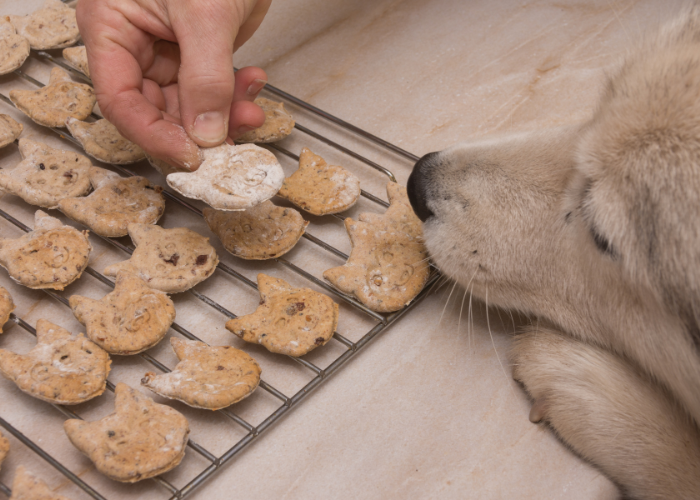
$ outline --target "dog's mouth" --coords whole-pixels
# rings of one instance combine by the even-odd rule
[[[430,217],[435,215],[427,205],[427,198],[430,172],[432,171],[437,161],[439,154],[438,152],[433,152],[425,155],[416,163],[409,177],[407,184],[407,192],[409,200],[413,210],[422,222],[426,222]]]

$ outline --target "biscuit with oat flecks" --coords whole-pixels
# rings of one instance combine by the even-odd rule
[[[323,275],[331,284],[344,293],[352,295],[369,308],[377,312],[392,312],[400,309],[412,301],[424,286],[429,276],[428,254],[423,241],[421,222],[414,213],[409,203],[405,188],[389,181],[387,188],[390,205],[384,215],[367,213],[360,214],[358,222],[349,218],[345,219],[345,225],[352,244],[352,250],[347,264],[324,271]]]
[[[82,155],[69,151],[52,148],[42,143],[23,138],[19,142],[19,149],[23,160],[11,170],[0,170],[0,189],[20,197],[28,203],[46,208],[56,208],[61,199],[86,195],[90,188],[89,170],[92,165],[89,159]]]
[[[89,458],[101,473],[116,481],[132,483],[162,474],[176,467],[184,458],[189,432],[188,421],[184,416],[169,406],[156,403],[143,394],[122,383],[117,383],[115,390],[115,412],[100,420],[91,422],[75,419],[69,419],[64,422],[64,429],[71,443]]]
[[[86,334],[88,338],[110,354],[123,355],[133,355],[148,349],[161,341],[174,321],[176,313],[172,300],[163,292],[152,289],[137,276],[120,272],[117,277],[114,290],[99,300],[92,299],[76,295],[70,297],[69,302],[76,319],[86,327]]]
[[[91,114],[96,101],[95,92],[89,85],[73,82],[67,72],[57,66],[51,70],[49,84],[37,90],[22,90],[16,89],[9,92],[10,99],[16,107],[28,116],[35,122],[43,126],[60,128],[65,127],[66,120],[71,117],[82,121]]]
[[[63,49],[62,55],[68,65],[89,77],[90,75],[86,50],[86,46],[77,46]]]
[[[21,134],[23,129],[23,124],[19,123],[9,116],[4,114],[0,114],[0,149],[15,141]]]
[[[41,50],[64,48],[74,44],[81,38],[77,25],[75,9],[69,7],[59,0],[46,0],[42,8],[24,16],[10,15],[9,19],[19,34],[27,39],[32,49]]]
[[[14,311],[15,307],[14,303],[10,294],[4,287],[0,287],[0,333],[4,333],[3,332],[2,328],[9,318],[11,313]]]
[[[307,288],[295,288],[282,279],[275,278],[262,274],[258,274],[258,287],[261,299],[260,305],[254,313],[229,320],[226,324],[227,329],[247,342],[260,344],[266,347],[269,351],[296,357],[306,354],[317,347],[326,344],[333,335],[338,324],[339,306],[330,297]]]
[[[61,290],[80,277],[87,265],[92,248],[87,237],[87,231],[80,231],[70,226],[64,225],[57,219],[48,215],[39,209],[35,214],[35,229],[17,239],[0,239],[0,266],[4,267],[15,282],[33,289],[48,289]]]
[[[10,450],[10,444],[9,442],[1,432],[0,435],[0,466],[1,466]]]
[[[265,123],[260,127],[250,131],[237,138],[235,142],[242,143],[270,143],[279,141],[290,135],[295,125],[293,117],[285,109],[283,103],[274,101],[264,98],[256,98],[254,103],[262,108],[265,115]]]
[[[225,212],[208,208],[204,208],[204,217],[211,231],[218,236],[226,250],[238,257],[249,260],[264,260],[280,257],[292,249],[300,239],[309,223],[303,219],[300,213],[294,209],[276,206],[271,201],[267,200],[262,203],[245,211]]]
[[[127,228],[130,223],[155,224],[160,218],[164,212],[165,202],[160,185],[153,187],[146,178],[138,176],[125,178],[113,172],[97,167],[91,167],[88,174],[94,191],[85,197],[67,198],[60,200],[57,207],[69,217],[87,226],[97,234],[107,237],[120,237],[128,234]]]
[[[202,342],[180,339],[173,337],[170,342],[179,360],[173,372],[157,375],[151,372],[146,373],[140,384],[156,393],[167,398],[175,399],[195,408],[215,410],[227,407],[249,396],[259,385],[261,369],[255,360],[243,351],[230,346],[208,346]]]
[[[12,495],[9,500],[70,500],[67,497],[54,493],[43,481],[32,474],[23,466],[19,466],[16,471],[12,487]]]
[[[353,174],[342,167],[330,165],[321,157],[315,154],[307,148],[303,148],[299,160],[299,169],[285,180],[278,194],[282,198],[286,199],[311,214],[318,215],[333,214],[347,210],[357,202],[361,193],[360,180]]]
[[[105,119],[102,119],[89,123],[71,117],[66,120],[66,126],[74,137],[80,142],[87,154],[100,161],[113,164],[130,164],[145,159],[145,152],[139,146],[123,137],[114,125]]]
[[[218,263],[218,257],[215,250],[209,243],[207,238],[186,228],[178,228],[166,229],[156,225],[138,224],[129,224],[128,232],[136,247],[130,259],[107,267],[103,272],[108,276],[115,276],[122,270],[136,275],[142,279],[152,288],[168,293],[176,293],[186,291],[207,278],[214,272]]]
[[[6,17],[0,19],[0,75],[8,74],[21,67],[24,62],[29,55],[30,51],[30,44],[26,38],[17,34],[15,28]]]
[[[108,354],[98,346],[86,338],[82,333],[76,335],[44,319],[39,319],[36,325],[37,344],[27,355],[21,355],[0,348],[0,373],[17,385],[20,390],[38,399],[52,403],[69,405],[82,403],[98,396],[104,392],[111,362]]]

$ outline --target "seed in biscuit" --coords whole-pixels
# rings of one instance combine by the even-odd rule
[[[307,288],[294,288],[284,280],[260,274],[258,274],[258,287],[261,298],[260,304],[255,312],[249,315],[229,320],[226,324],[226,328],[247,342],[262,344],[270,351],[295,357],[299,357],[328,342],[333,335],[338,323],[339,306],[327,296]]]
[[[8,440],[4,436],[1,432],[0,435],[0,466],[1,466],[8,454],[10,449],[10,444]]]
[[[37,344],[27,355],[21,355],[0,348],[0,373],[17,385],[20,390],[36,398],[52,403],[69,405],[82,403],[100,395],[104,392],[111,362],[108,354],[98,346],[80,334],[76,335],[41,318],[36,325]]]
[[[12,312],[15,308],[14,303],[10,294],[4,287],[0,287],[0,333],[3,333],[2,327],[8,320]]]
[[[74,137],[81,143],[87,154],[102,162],[116,164],[129,164],[145,159],[145,153],[139,146],[124,138],[112,124],[105,119],[101,119],[91,123],[81,121],[71,117],[67,119],[66,126]]]
[[[237,143],[271,143],[281,140],[290,135],[295,125],[294,119],[285,109],[283,103],[274,101],[264,98],[258,98],[253,102],[261,107],[265,114],[265,123],[260,127],[248,132],[236,139]]]
[[[294,247],[303,234],[308,222],[304,220],[299,212],[291,208],[275,206],[271,201],[267,200],[260,204],[244,211],[226,212],[208,208],[204,208],[204,217],[211,231],[217,235],[226,249],[235,256],[249,260],[263,260],[276,258],[282,256]]]
[[[138,176],[124,178],[113,172],[97,167],[91,167],[89,171],[89,178],[94,190],[88,197],[65,198],[59,202],[58,208],[69,217],[87,226],[97,234],[107,237],[120,237],[128,234],[127,228],[130,223],[155,224],[164,212],[165,202],[160,185],[153,187],[146,178]]]
[[[14,169],[0,171],[0,189],[20,197],[27,203],[47,208],[56,208],[61,199],[86,195],[90,188],[89,170],[92,165],[89,159],[84,156],[71,151],[55,149],[44,144],[27,139],[19,139],[19,150],[23,159]]]
[[[4,147],[15,141],[20,135],[23,129],[22,125],[9,116],[4,114],[0,114],[0,148]]]
[[[94,90],[89,85],[73,82],[67,72],[57,66],[51,70],[49,84],[37,90],[10,90],[9,95],[12,102],[24,113],[37,123],[47,127],[65,127],[66,120],[71,117],[82,121],[90,115],[96,102]]]
[[[184,456],[189,433],[189,426],[185,417],[174,409],[154,402],[143,394],[122,383],[117,383],[115,390],[115,412],[100,420],[91,422],[75,419],[69,419],[64,422],[64,429],[71,443],[89,458],[101,473],[116,481],[132,483],[162,474],[176,467]]]
[[[39,210],[35,214],[35,229],[17,239],[0,239],[0,265],[6,269],[12,279],[18,283],[33,289],[47,289],[62,290],[71,283],[79,278],[88,263],[89,255],[92,249],[87,236],[87,231],[82,232],[70,226],[65,226],[57,219]]]
[[[170,173],[166,179],[169,186],[186,197],[201,200],[218,210],[240,210],[252,207],[274,196],[280,188],[284,179],[284,172],[273,153],[252,144],[232,146],[225,143],[217,147],[202,149],[204,161],[195,172]]]
[[[287,199],[304,210],[315,215],[331,214],[345,211],[356,203],[361,193],[360,182],[356,176],[342,167],[327,164],[325,160],[312,152],[307,148],[303,148],[299,160],[299,169],[285,180],[277,196]]]
[[[11,22],[16,29],[18,34],[26,38],[33,49],[38,50],[54,49],[67,47],[76,43],[80,37],[77,24],[75,10],[69,7],[59,0],[46,0],[42,8],[26,16],[9,16]]]
[[[89,77],[90,75],[86,50],[86,46],[77,46],[63,49],[62,54],[68,65]]]
[[[171,342],[172,347],[180,361],[172,372],[159,375],[151,372],[147,373],[141,381],[142,385],[162,396],[181,401],[190,406],[197,408],[215,410],[229,406],[249,396],[259,385],[261,369],[256,361],[246,353],[230,346],[211,347],[201,342],[180,339],[172,337]]]
[[[5,18],[0,18],[0,75],[6,74],[20,68],[30,53],[30,44],[26,38],[17,34],[14,26]]]
[[[358,222],[348,218],[344,220],[352,245],[351,255],[345,265],[327,270],[323,274],[324,278],[344,293],[353,295],[367,307],[377,312],[393,312],[408,304],[418,294],[425,284],[429,275],[428,254],[423,242],[421,222],[414,213],[409,203],[405,188],[391,182],[386,186],[391,205],[384,214],[360,214]]]
[[[165,229],[159,226],[143,224],[129,224],[128,232],[136,247],[130,259],[107,267],[103,272],[109,276],[115,276],[121,271],[137,275],[152,288],[168,293],[176,293],[186,291],[207,278],[214,272],[218,263],[218,257],[214,248],[209,244],[208,239],[186,228]]]
[[[19,466],[16,471],[12,487],[12,495],[9,500],[70,500],[67,497],[54,493],[43,481],[27,471],[25,467]]]

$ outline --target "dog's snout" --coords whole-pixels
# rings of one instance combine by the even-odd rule
[[[407,192],[411,206],[420,220],[424,222],[434,214],[428,207],[426,201],[428,190],[427,191],[430,173],[433,168],[439,154],[436,151],[425,155],[416,163],[409,177],[407,185]]]

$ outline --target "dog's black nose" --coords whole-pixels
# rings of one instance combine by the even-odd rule
[[[428,182],[430,172],[434,166],[439,153],[433,152],[425,155],[416,163],[409,177],[407,184],[407,192],[410,203],[414,211],[421,221],[425,222],[430,217],[434,215],[432,211],[427,207],[426,201]]]

